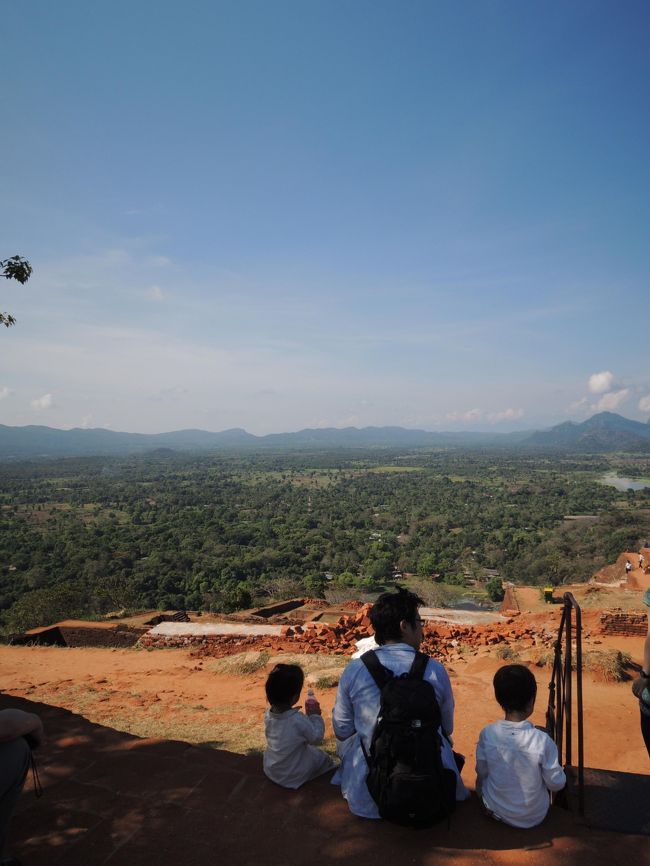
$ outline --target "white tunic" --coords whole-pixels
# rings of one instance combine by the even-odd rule
[[[338,751],[342,764],[332,780],[332,784],[339,784],[353,814],[367,818],[379,819],[378,807],[368,791],[366,783],[368,768],[359,737],[363,737],[364,748],[369,749],[380,706],[380,691],[361,659],[357,659],[350,662],[340,679],[333,715],[334,732],[338,739]],[[453,731],[454,702],[451,686],[447,672],[439,662],[430,658],[425,671],[424,679],[432,684],[440,708],[442,721],[442,732],[449,737]],[[397,675],[407,672],[413,663],[415,650],[406,644],[401,643],[381,646],[375,652],[383,665]],[[442,762],[444,767],[453,770],[457,775],[456,800],[467,799],[469,793],[459,776],[450,743],[442,736]]]
[[[263,769],[268,778],[286,788],[296,789],[306,782],[326,772],[335,766],[331,757],[313,745],[322,742],[325,730],[324,721],[320,715],[306,716],[295,708],[282,713],[274,713],[267,709],[265,715],[265,728],[267,747],[263,757]]]
[[[485,805],[500,820],[517,827],[527,828],[542,823],[550,804],[549,791],[557,791],[564,787],[566,781],[564,772],[559,764],[557,746],[546,733],[538,729],[529,721],[515,722],[503,720],[487,726],[480,733],[476,754],[477,776],[477,787]]]

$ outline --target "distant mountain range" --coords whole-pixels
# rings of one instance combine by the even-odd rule
[[[565,422],[545,431],[534,432],[525,441],[526,446],[588,452],[629,451],[650,451],[650,420],[645,423],[632,420],[612,412],[601,412],[581,423]]]
[[[0,425],[0,459],[21,459],[39,457],[122,456],[151,453],[188,452],[238,452],[378,448],[508,448],[520,450],[567,451],[573,452],[650,451],[650,424],[631,420],[614,413],[602,412],[581,423],[566,422],[544,431],[508,433],[434,432],[396,427],[337,428],[307,429],[296,432],[256,436],[238,428],[217,432],[186,430],[157,434],[138,434],[99,429],[76,429],[66,430],[34,425],[19,427]]]

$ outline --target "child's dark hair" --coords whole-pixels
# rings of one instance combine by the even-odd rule
[[[304,674],[301,666],[288,664],[277,664],[269,674],[265,686],[267,700],[272,705],[290,704],[302,689],[304,681]]]
[[[493,683],[496,700],[505,711],[524,712],[531,701],[535,699],[537,691],[537,685],[534,675],[525,665],[517,664],[509,664],[501,667],[494,676]]]
[[[395,592],[381,594],[369,612],[369,616],[375,633],[375,640],[381,646],[388,641],[401,641],[402,637],[400,623],[405,621],[415,626],[418,615],[418,608],[425,603],[415,594],[401,587]]]

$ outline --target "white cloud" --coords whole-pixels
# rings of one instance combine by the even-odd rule
[[[630,394],[630,388],[625,388],[617,391],[612,391],[603,395],[601,398],[593,407],[596,411],[613,411],[620,407],[628,398]]]
[[[53,404],[53,399],[51,393],[47,393],[41,397],[35,399],[30,402],[31,407],[36,410],[42,410],[51,408]]]
[[[638,407],[640,411],[645,412],[650,412],[650,395],[642,397],[639,401]]]
[[[506,420],[517,420],[523,417],[524,414],[524,410],[520,408],[515,409],[513,408],[508,408],[502,411],[491,413],[487,416],[490,421],[495,422]]]
[[[157,285],[153,285],[145,291],[145,297],[150,300],[156,302],[161,302],[165,300],[166,296],[162,289]]]
[[[463,421],[470,422],[479,420],[482,416],[482,411],[478,408],[474,408],[463,412],[454,411],[445,414],[445,420],[450,421]]]
[[[86,429],[90,428],[92,419],[92,414],[89,414],[82,417],[80,425],[82,429]]]
[[[604,371],[592,374],[589,378],[588,383],[588,387],[591,394],[601,394],[610,391],[614,378],[613,374],[609,371]]]
[[[567,411],[570,413],[579,412],[584,414],[590,410],[589,402],[587,397],[582,397],[581,399],[573,403],[569,406]]]
[[[7,386],[3,386],[1,387],[0,388],[0,400],[4,399],[10,396],[13,392]]]

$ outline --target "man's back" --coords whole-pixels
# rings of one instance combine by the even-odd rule
[[[363,662],[358,659],[351,662],[342,674],[333,713],[333,723],[335,735],[344,742],[338,745],[343,764],[332,782],[341,784],[342,792],[354,814],[368,818],[379,818],[377,807],[366,786],[368,767],[360,742],[360,736],[368,752],[380,706],[380,692]],[[430,658],[423,678],[433,686],[441,713],[443,734],[451,735],[453,728],[454,701],[449,678],[443,666]],[[403,642],[378,647],[376,653],[381,663],[398,676],[409,671],[413,662],[415,650]],[[443,738],[442,765],[457,772],[452,750],[447,740]],[[458,777],[456,799],[465,799],[469,794]]]

